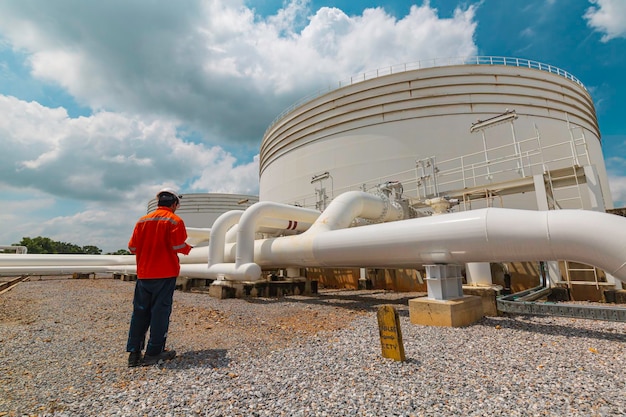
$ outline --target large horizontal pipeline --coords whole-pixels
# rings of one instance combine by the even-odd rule
[[[626,239],[622,233],[626,228],[626,218],[610,214],[581,210],[534,211],[511,209],[488,208],[483,209],[331,231],[314,234],[305,233],[301,235],[255,241],[254,262],[263,267],[281,266],[412,268],[425,264],[446,263],[536,261],[564,260],[575,261],[595,266],[626,282]],[[225,262],[234,262],[227,254]]]
[[[29,267],[42,266],[75,265],[77,266],[135,265],[135,255],[96,255],[74,254],[0,254],[0,267],[11,266],[31,266]]]
[[[15,266],[0,266],[0,270],[0,276],[8,276],[20,274],[31,275],[67,275],[77,273],[117,273],[136,274],[136,265],[81,265],[79,262],[74,264],[45,265]],[[0,256],[0,265],[1,265],[2,258]]]
[[[609,214],[580,210],[535,211],[510,209],[490,208],[337,230],[260,240],[254,241],[254,262],[261,267],[352,267],[415,268],[424,264],[445,263],[533,261],[568,260],[594,265],[626,283],[626,239],[622,233],[626,228],[626,218]],[[9,269],[16,268],[11,273],[23,273],[54,265],[66,267],[76,265],[74,272],[92,272],[96,266],[117,270],[130,267],[132,256],[81,255],[0,255],[0,273],[6,274]],[[206,263],[198,262],[207,255],[207,248],[195,248],[188,259],[182,258],[181,275],[212,278]],[[235,263],[235,244],[226,244],[224,262]],[[234,279],[259,279],[255,275]],[[246,268],[255,274],[257,268]]]

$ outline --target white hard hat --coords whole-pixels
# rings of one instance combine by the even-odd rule
[[[156,194],[157,199],[158,199],[160,195],[165,193],[168,194],[169,194],[177,198],[177,199],[181,199],[182,197],[183,196],[179,194],[177,190],[174,189],[169,187],[166,187],[162,189]]]

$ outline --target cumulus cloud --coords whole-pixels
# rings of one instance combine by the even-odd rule
[[[617,176],[609,175],[609,184],[615,207],[621,208],[622,207],[626,207],[626,177],[622,176]]]
[[[366,9],[361,16],[348,16],[339,9],[324,7],[308,17],[308,1],[291,1],[273,16],[261,17],[239,2],[216,0],[199,0],[186,2],[184,7],[172,2],[152,3],[112,0],[78,8],[71,0],[48,2],[25,0],[0,2],[0,31],[14,47],[28,53],[33,76],[62,86],[83,105],[96,109],[154,115],[201,129],[207,141],[218,143],[225,140],[258,143],[267,124],[289,104],[321,86],[326,86],[357,72],[400,63],[440,57],[473,55],[477,52],[473,42],[474,22],[474,7],[457,11],[452,18],[440,19],[429,5],[412,6],[408,15],[400,19],[390,16],[382,8]]]
[[[35,236],[39,231],[41,222],[37,217],[37,213],[47,210],[56,203],[54,198],[34,190],[18,190],[12,193],[7,189],[3,189],[3,204],[4,208],[0,215],[0,222],[3,226],[0,230],[0,241],[2,245],[17,243],[25,236]],[[14,199],[17,197],[21,199]]]
[[[281,111],[299,99],[357,73],[400,63],[443,57],[476,55],[474,6],[457,10],[451,18],[440,18],[429,3],[411,7],[408,15],[396,19],[381,8],[365,9],[362,14],[349,16],[338,8],[325,7],[312,11],[308,0],[290,0],[272,16],[260,16],[240,0],[191,0],[184,3],[113,0],[83,3],[73,1],[9,0],[0,2],[0,43],[4,51],[12,50],[30,74],[21,77],[24,84],[54,86],[88,111],[84,117],[71,117],[65,107],[50,108],[34,101],[0,94],[0,191],[27,194],[28,210],[18,209],[0,219],[18,226],[1,232],[0,239],[14,243],[24,236],[42,235],[79,244],[94,244],[114,250],[125,245],[129,229],[159,187],[172,184],[185,192],[226,192],[250,194],[258,193],[258,151],[265,128]],[[42,205],[55,209],[54,213],[36,209]],[[4,62],[0,62],[0,73],[10,71]]]
[[[0,155],[0,182],[15,187],[27,187],[49,192],[55,195],[86,201],[109,201],[115,198],[134,198],[147,187],[153,188],[168,181],[180,184],[195,178],[195,188],[207,190],[210,185],[200,179],[206,170],[210,170],[217,181],[229,174],[228,170],[234,168],[237,162],[236,158],[219,147],[189,142],[178,136],[176,125],[170,122],[102,111],[87,117],[69,118],[63,109],[50,109],[33,102],[28,103],[15,98],[0,95],[0,111],[4,116],[0,121],[0,145],[7,150]],[[257,179],[246,177],[247,183],[231,184],[229,192],[237,192],[241,189],[255,191]]]
[[[622,0],[590,0],[593,5],[588,8],[584,16],[589,26],[595,30],[603,33],[602,42],[606,42],[616,38],[626,38],[626,1]]]
[[[626,207],[626,177],[620,174],[626,170],[626,159],[621,156],[612,156],[605,159],[608,174],[609,186],[615,207]],[[622,155],[626,137],[610,137],[610,136],[604,139],[615,141],[615,143],[619,144],[615,151],[618,155]]]
[[[189,142],[178,136],[176,127],[173,123],[102,111],[88,117],[70,118],[65,110],[46,108],[37,103],[0,95],[0,147],[4,150],[0,155],[0,189],[4,190],[5,211],[0,217],[1,224],[8,225],[0,233],[3,242],[17,243],[22,237],[42,235],[58,240],[84,245],[91,244],[107,250],[114,250],[125,247],[127,236],[138,216],[145,213],[146,204],[162,186],[175,186],[179,188],[190,181],[189,191],[258,194],[258,159],[242,164],[230,153],[219,147]],[[49,217],[60,209],[58,201],[49,196],[66,199],[71,202],[70,211],[78,212],[67,215]],[[22,200],[12,201],[7,191],[15,192],[27,190],[27,194],[18,197]]]

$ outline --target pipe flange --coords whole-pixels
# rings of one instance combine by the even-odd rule
[[[394,200],[389,202],[396,210],[396,211],[398,214],[394,220],[394,221],[403,220],[404,218],[404,209],[402,205],[402,204],[397,201]]]
[[[380,216],[376,219],[372,221],[375,223],[380,223],[384,222],[385,219],[389,210],[389,205],[391,204],[390,200],[384,193],[380,192],[375,194],[383,201],[383,209]]]

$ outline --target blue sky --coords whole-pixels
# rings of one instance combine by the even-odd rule
[[[505,0],[357,1],[193,0],[177,2],[110,0],[102,3],[73,0],[3,0],[0,5],[0,191],[4,209],[0,213],[0,244],[18,243],[23,236],[43,236],[80,245],[95,245],[109,252],[125,247],[135,221],[145,210],[147,201],[163,186],[175,186],[183,192],[228,192],[252,194],[258,193],[258,151],[265,128],[282,110],[303,97],[359,73],[391,65],[439,58],[484,55],[526,58],[560,67],[584,82],[595,102],[614,203],[619,207],[626,205],[626,81],[626,0]]]

